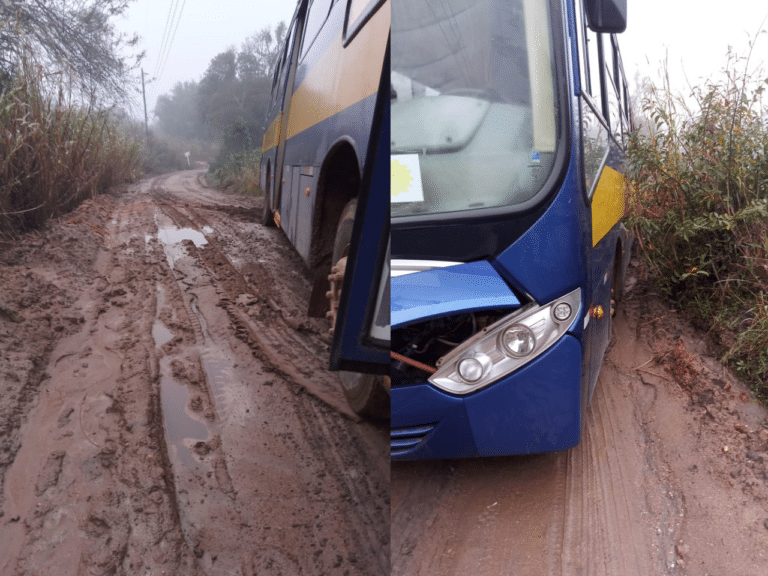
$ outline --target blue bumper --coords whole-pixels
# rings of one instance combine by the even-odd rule
[[[580,443],[582,423],[581,390],[582,349],[576,337],[566,334],[550,349],[532,362],[486,388],[464,397],[445,393],[427,383],[392,388],[391,454],[392,460],[432,459],[527,454],[560,451]]]

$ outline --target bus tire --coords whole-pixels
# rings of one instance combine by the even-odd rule
[[[267,166],[266,183],[265,189],[263,192],[263,208],[261,222],[265,227],[275,227],[274,215],[270,205],[271,185],[271,177],[270,168]]]
[[[339,378],[348,403],[357,414],[371,419],[385,419],[390,417],[390,397],[387,391],[384,376],[343,371],[339,371]],[[346,258],[348,254],[357,204],[357,199],[352,199],[343,209],[337,229],[332,259],[332,265],[338,278],[336,282],[339,286],[337,290],[331,289],[329,296],[331,303],[331,330],[335,329],[336,313],[341,290],[340,282],[346,267]]]

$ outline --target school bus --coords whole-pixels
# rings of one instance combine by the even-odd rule
[[[308,309],[308,315],[329,317],[333,339],[329,367],[340,372],[340,380],[351,407],[363,416],[388,417],[389,413],[388,371],[389,367],[388,193],[389,77],[388,45],[390,26],[390,5],[388,0],[299,0],[273,75],[269,118],[262,145],[261,188],[264,194],[263,225],[280,227],[313,274],[313,287]]]
[[[625,207],[624,149],[631,122],[628,93],[617,36],[626,26],[627,0],[392,0],[391,51],[391,151],[392,385],[391,454],[393,459],[446,458],[537,453],[568,449],[580,442],[585,414],[611,334],[611,304],[620,297],[632,239],[621,222]]]

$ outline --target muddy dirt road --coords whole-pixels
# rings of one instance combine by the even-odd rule
[[[75,212],[0,254],[0,575],[64,574],[187,575],[389,575],[389,466],[387,429],[360,422],[348,409],[334,376],[327,372],[328,323],[304,316],[310,288],[305,269],[280,232],[256,224],[260,200],[231,196],[201,186],[201,172],[187,171],[145,181],[127,190],[88,201]]]
[[[646,286],[636,286],[614,319],[614,340],[589,409],[583,442],[572,451],[527,457],[392,463],[392,575],[639,576],[683,575],[698,576],[761,576],[768,573],[768,413],[751,399],[746,389],[716,362],[699,335],[661,305]]]

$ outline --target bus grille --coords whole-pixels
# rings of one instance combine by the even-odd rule
[[[391,428],[391,456],[397,456],[402,455],[413,449],[428,436],[431,431],[435,428],[436,424],[429,424],[420,426],[397,428]]]

